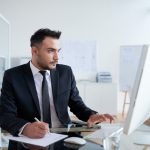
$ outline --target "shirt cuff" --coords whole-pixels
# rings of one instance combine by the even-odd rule
[[[27,123],[21,127],[19,131],[18,136],[23,136],[22,131],[23,133],[23,131],[26,126],[26,125],[31,124],[29,122]]]

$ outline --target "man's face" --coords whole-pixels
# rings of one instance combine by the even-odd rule
[[[58,63],[58,53],[60,49],[59,44],[59,40],[54,38],[48,37],[46,37],[41,44],[35,47],[32,47],[32,55],[34,58],[34,60],[37,66],[40,70],[47,70],[56,68],[56,64]]]

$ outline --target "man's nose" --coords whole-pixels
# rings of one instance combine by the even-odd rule
[[[57,50],[54,54],[54,60],[58,60],[59,58],[59,56]]]

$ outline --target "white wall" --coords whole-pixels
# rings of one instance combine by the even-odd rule
[[[64,39],[82,39],[80,40],[89,39],[96,39],[98,43],[98,70],[104,70],[109,71],[112,73],[114,81],[118,81],[119,55],[119,45],[140,44],[150,44],[150,0],[81,0],[37,0],[0,0],[0,13],[4,15],[10,22],[12,26],[12,50],[11,54],[13,57],[17,56],[30,56],[29,40],[32,33],[39,28],[46,27],[57,30],[61,30],[63,32],[62,37]]]

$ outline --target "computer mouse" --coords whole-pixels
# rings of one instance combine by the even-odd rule
[[[86,140],[82,139],[84,138],[74,137],[68,137],[70,138],[66,138],[64,141],[64,142],[74,144],[82,145],[86,144]]]

